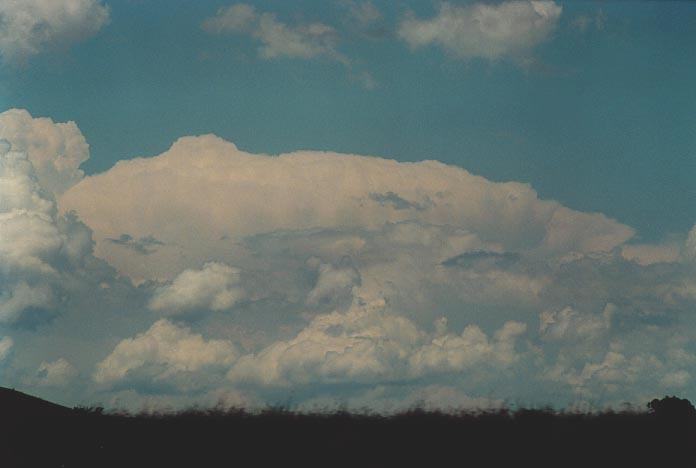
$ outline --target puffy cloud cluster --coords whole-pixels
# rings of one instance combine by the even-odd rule
[[[457,6],[446,2],[441,4],[437,15],[428,19],[416,18],[412,13],[400,23],[398,35],[413,48],[431,45],[438,45],[456,57],[464,59],[479,58],[494,60],[507,58],[517,60],[526,59],[535,47],[549,38],[555,29],[563,8],[552,1],[518,0],[510,0],[499,4],[479,3]]]
[[[88,228],[79,222],[74,215],[58,216],[54,200],[40,186],[32,165],[24,152],[12,151],[7,140],[0,140],[0,322],[10,323],[18,321],[26,311],[41,311],[49,313],[58,299],[55,293],[60,287],[64,275],[79,267],[92,252],[91,234]]]
[[[95,35],[109,20],[109,9],[99,0],[3,0],[0,4],[0,54],[5,62],[24,62],[30,57],[51,49],[66,47]]]
[[[508,365],[516,361],[515,338],[525,332],[527,326],[518,322],[508,322],[497,332],[492,340],[475,325],[470,325],[458,336],[446,332],[446,321],[441,321],[434,335],[421,331],[410,319],[386,312],[384,299],[365,303],[359,300],[347,313],[334,312],[316,317],[292,340],[275,342],[257,353],[243,356],[236,362],[228,374],[229,380],[241,384],[255,383],[270,386],[308,385],[315,383],[333,384],[348,383],[381,383],[415,379],[434,374],[450,372],[460,373],[480,365]]]
[[[34,118],[24,109],[11,109],[0,114],[0,139],[4,140],[10,144],[13,150],[26,153],[34,168],[41,187],[56,195],[60,195],[71,186],[78,182],[84,175],[79,166],[89,158],[89,146],[75,122],[56,123],[49,118]]]
[[[244,290],[239,286],[240,271],[227,265],[214,262],[208,262],[199,270],[186,270],[182,272],[170,283],[156,289],[149,304],[150,309],[169,315],[176,315],[203,309],[218,311],[229,309],[245,296]]]
[[[273,13],[260,13],[252,6],[242,3],[227,7],[223,7],[218,10],[216,15],[205,20],[202,25],[207,32],[215,34],[225,34],[232,33],[249,35],[261,43],[259,50],[260,56],[266,59],[271,59],[282,57],[308,59],[323,55],[343,62],[347,60],[336,50],[337,34],[334,28],[319,22],[297,25],[289,25],[279,21]]]
[[[136,371],[144,371],[149,379],[165,380],[181,373],[197,372],[209,367],[228,366],[234,361],[238,354],[234,344],[224,340],[206,340],[199,334],[194,333],[187,327],[177,325],[165,319],[159,319],[145,332],[121,341],[105,359],[98,363],[93,377],[96,382],[102,384],[110,384],[129,377]]]

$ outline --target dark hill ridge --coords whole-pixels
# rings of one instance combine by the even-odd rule
[[[49,416],[56,417],[67,416],[75,413],[72,409],[11,389],[0,387],[0,416],[3,420],[28,417],[45,417]]]
[[[149,415],[105,414],[99,409],[70,409],[11,390],[0,389],[0,467],[16,468],[29,467],[165,467],[353,467],[469,466],[602,467],[696,467],[696,416],[689,401],[671,397],[650,402],[646,412],[608,412],[600,414],[558,413],[544,410],[526,410],[447,414],[416,409],[393,416],[341,412],[300,414],[274,408],[254,415],[241,410],[193,410],[172,414]]]

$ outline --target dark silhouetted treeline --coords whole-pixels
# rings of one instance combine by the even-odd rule
[[[92,468],[169,467],[360,467],[546,467],[671,467],[696,466],[696,415],[689,401],[672,397],[651,401],[645,411],[606,412],[597,414],[559,413],[548,410],[500,410],[488,412],[447,414],[416,409],[390,416],[342,412],[309,414],[273,409],[253,414],[240,410],[191,410],[173,414],[138,415],[105,413],[99,408],[65,408],[9,390],[0,392],[0,466],[9,468],[32,467],[87,467]]]

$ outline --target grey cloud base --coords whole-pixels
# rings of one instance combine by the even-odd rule
[[[2,383],[66,403],[96,403],[134,408],[218,403],[251,407],[288,402],[301,408],[348,406],[390,410],[421,402],[431,407],[496,406],[509,402],[564,405],[640,403],[668,392],[694,398],[696,277],[692,230],[681,247],[630,244],[634,230],[601,214],[577,212],[550,200],[540,200],[530,186],[514,182],[496,183],[435,161],[403,163],[372,157],[308,151],[274,156],[247,153],[216,136],[184,137],[162,155],[120,162],[105,173],[78,179],[65,191],[49,188],[38,169],[47,159],[30,141],[46,136],[37,132],[11,136],[0,153],[0,377]],[[143,253],[126,240],[158,239],[156,247]]]

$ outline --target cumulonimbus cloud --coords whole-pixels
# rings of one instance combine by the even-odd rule
[[[232,241],[259,234],[283,230],[377,228],[387,223],[414,221],[428,224],[455,226],[505,250],[554,253],[608,251],[632,237],[633,229],[601,214],[573,211],[552,200],[541,200],[529,185],[513,182],[495,183],[456,167],[433,161],[406,163],[373,157],[323,152],[303,151],[275,156],[248,153],[214,135],[181,138],[166,152],[156,157],[121,161],[108,171],[85,178],[62,196],[60,202],[61,210],[75,210],[95,232],[97,252],[125,273],[137,276],[167,277],[174,265],[191,268],[198,265],[217,253],[219,258],[227,258]],[[166,244],[150,256],[146,272],[140,269],[141,261],[129,262],[130,255],[104,239],[114,239],[124,232],[139,237],[152,235]],[[199,263],[181,264],[182,252],[190,259]],[[394,205],[396,198],[410,202]]]

